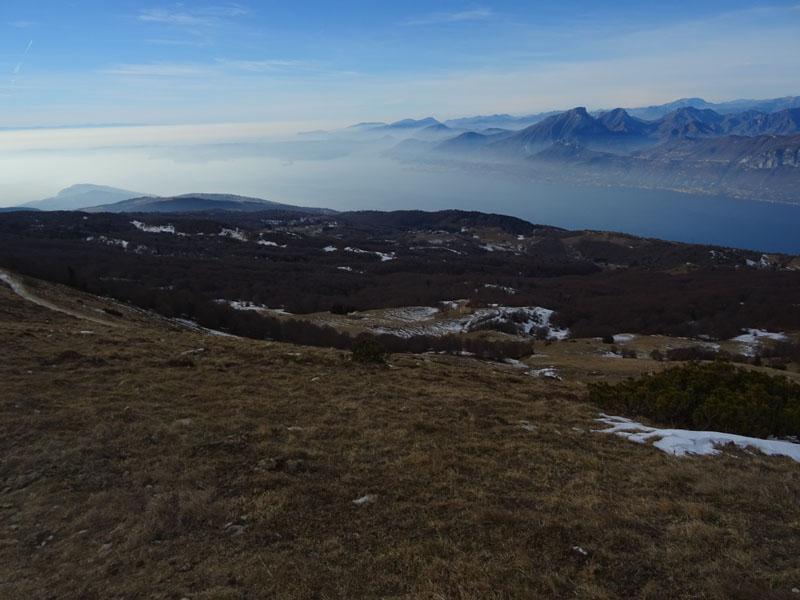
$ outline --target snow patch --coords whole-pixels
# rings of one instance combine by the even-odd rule
[[[236,240],[246,242],[247,238],[245,233],[239,230],[239,228],[232,229],[228,228],[222,228],[218,235],[222,237],[229,237]]]
[[[177,234],[174,226],[170,224],[166,225],[146,225],[145,223],[135,220],[130,222],[138,229],[145,232],[152,233],[166,233]]]
[[[484,288],[491,289],[498,289],[503,291],[508,294],[513,295],[517,293],[516,289],[511,287],[498,285],[494,284],[484,284]]]
[[[526,374],[535,377],[552,378],[560,381],[564,379],[557,373],[556,368],[551,366],[539,369],[533,369],[524,373]]]
[[[352,501],[356,505],[361,505],[373,502],[377,500],[377,496],[373,494],[368,494]]]
[[[553,339],[565,339],[569,334],[569,330],[558,328],[549,323],[554,311],[539,307],[512,307],[494,306],[489,308],[477,309],[470,314],[452,315],[446,312],[443,318],[434,320],[433,316],[440,310],[429,307],[412,307],[382,311],[378,323],[372,325],[365,320],[364,325],[373,332],[404,337],[411,337],[415,335],[427,335],[438,336],[457,333],[466,333],[483,329],[487,329],[511,323],[520,335],[533,335],[544,331],[545,337]],[[394,327],[391,321],[399,321],[409,323],[408,327]],[[461,305],[456,302],[441,302],[443,306],[457,308]]]
[[[757,262],[750,259],[746,259],[746,263],[749,267],[757,269],[774,269],[776,265],[772,262],[766,254],[763,254]]]
[[[775,333],[757,329],[745,329],[746,333],[732,338],[731,341],[738,342],[746,345],[742,350],[742,354],[752,357],[756,356],[763,340],[768,339],[776,341],[784,341],[788,339],[786,335],[782,333]]]
[[[660,429],[646,426],[623,417],[611,416],[601,413],[597,420],[611,427],[607,429],[592,431],[603,433],[612,433],[641,444],[654,440],[653,446],[663,451],[677,456],[696,455],[712,455],[721,453],[720,447],[731,443],[743,449],[753,447],[768,455],[787,456],[800,463],[800,444],[777,440],[769,440],[719,432],[676,429]]]
[[[516,359],[510,358],[508,358],[504,360],[505,363],[515,367],[518,368],[527,368],[528,366],[524,363]]]
[[[337,251],[337,248],[334,246],[330,245],[323,248],[324,253],[325,252],[332,252]]]
[[[84,238],[88,242],[95,241],[109,245],[114,245],[122,247],[124,249],[128,249],[129,242],[125,240],[110,238],[101,235],[97,237],[91,236]]]
[[[349,246],[344,248],[345,251],[360,254],[374,254],[378,256],[382,261],[387,261],[394,260],[396,257],[395,252],[385,253],[374,251],[369,251],[357,248],[349,247]]]
[[[759,338],[766,338],[778,341],[783,341],[787,339],[787,336],[783,333],[777,333],[756,329],[745,329],[748,333],[732,338],[732,341],[747,343],[753,343],[759,341]]]

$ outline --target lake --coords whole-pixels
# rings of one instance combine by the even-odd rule
[[[669,191],[575,186],[534,182],[512,177],[501,177],[464,171],[443,171],[414,168],[388,160],[365,158],[361,160],[347,159],[297,164],[286,167],[286,171],[298,170],[296,178],[285,172],[269,185],[282,201],[331,207],[340,210],[378,209],[383,210],[415,209],[434,210],[454,208],[512,215],[534,223],[552,225],[569,229],[588,229],[609,230],[676,241],[726,246],[773,252],[800,254],[800,205],[775,204],[721,196],[694,195]]]

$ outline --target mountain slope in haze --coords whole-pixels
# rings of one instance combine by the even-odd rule
[[[742,99],[720,103],[712,103],[700,98],[685,98],[661,105],[625,109],[632,116],[646,120],[655,120],[680,108],[689,107],[699,109],[711,109],[720,114],[733,114],[751,110],[769,113],[787,109],[800,107],[800,96],[787,96],[780,98],[762,100]]]
[[[711,163],[717,165],[723,165],[736,169],[800,169],[800,133],[789,136],[761,135],[756,137],[736,136],[728,136],[706,139],[695,139],[689,138],[672,141],[660,146],[636,153],[635,157],[668,163],[674,166],[677,160],[683,163]]]
[[[800,132],[800,107],[792,108],[770,113],[765,113],[754,111],[746,113],[751,118],[745,119],[728,129],[728,133],[746,136],[755,136],[767,134],[774,135],[791,135]]]
[[[150,196],[148,194],[107,186],[88,184],[76,184],[60,191],[56,196],[23,204],[22,206],[36,208],[42,210],[75,210],[90,206],[113,203],[133,198]]]
[[[507,114],[500,114],[484,116],[466,117],[446,120],[443,124],[456,129],[483,130],[495,128],[499,128],[515,130],[520,130],[542,121],[547,118],[560,113],[562,111],[551,111],[542,113],[519,117],[515,117]]]
[[[647,135],[652,129],[652,125],[640,119],[633,117],[622,108],[617,108],[597,115],[596,120],[605,126],[608,130],[616,132],[621,132],[638,135]]]
[[[85,212],[95,213],[100,212],[164,212],[168,213],[214,211],[245,212],[252,212],[270,210],[281,210],[322,214],[332,214],[336,212],[323,208],[302,207],[274,202],[256,198],[225,194],[194,193],[170,197],[145,197],[128,199],[116,203],[84,208]]]

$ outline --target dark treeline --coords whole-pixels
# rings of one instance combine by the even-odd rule
[[[76,212],[6,213],[0,216],[0,265],[29,275],[113,297],[172,317],[185,315],[206,322],[216,319],[232,332],[241,317],[225,316],[217,299],[247,301],[300,314],[324,311],[341,312],[407,306],[435,306],[443,300],[469,299],[473,306],[540,306],[556,310],[556,324],[570,328],[574,337],[599,336],[623,332],[731,338],[748,326],[771,330],[800,329],[800,272],[785,269],[800,263],[791,257],[762,258],[761,253],[642,239],[627,235],[578,232],[535,226],[515,218],[456,211],[433,213],[406,211],[398,213],[349,213],[331,216],[315,216],[280,213],[163,215],[85,214]],[[144,232],[131,222],[135,219],[150,226],[173,225],[176,234]],[[487,251],[487,234],[503,248]],[[343,347],[346,341],[327,344]]]

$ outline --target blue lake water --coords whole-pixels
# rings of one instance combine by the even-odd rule
[[[293,200],[301,204],[327,206],[341,210],[375,209],[380,210],[418,209],[435,210],[454,208],[512,215],[534,223],[551,225],[571,229],[599,229],[684,242],[710,244],[772,252],[800,254],[800,205],[776,204],[719,196],[694,195],[668,191],[574,186],[543,183],[458,170],[445,171],[413,168],[390,160],[335,160],[299,167],[295,177],[278,177],[272,181],[282,201]]]

